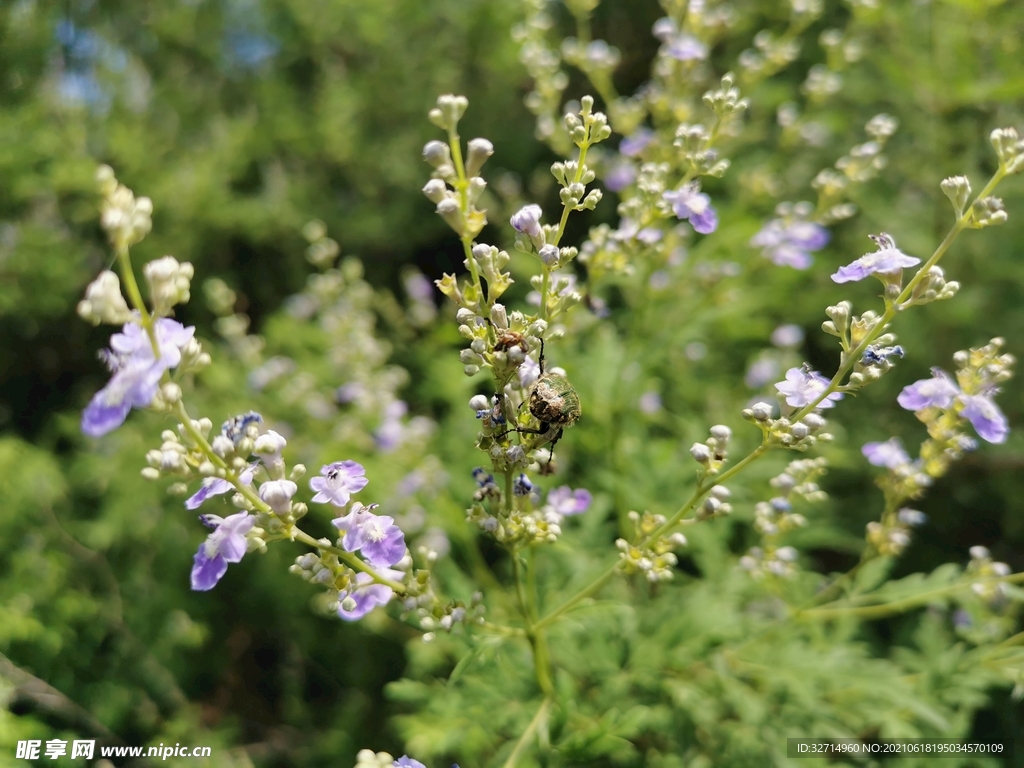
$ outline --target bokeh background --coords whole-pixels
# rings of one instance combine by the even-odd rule
[[[106,378],[96,354],[108,337],[74,315],[85,285],[112,259],[98,223],[95,167],[109,162],[125,184],[155,200],[154,232],[133,251],[137,264],[169,253],[196,266],[193,300],[178,316],[221,352],[200,401],[216,421],[261,402],[305,436],[309,466],[327,459],[316,443],[332,439],[377,472],[383,492],[415,468],[425,448],[452,476],[435,471],[436,499],[426,513],[464,559],[462,509],[474,461],[464,403],[474,387],[462,376],[449,306],[434,325],[407,312],[409,267],[431,279],[461,268],[461,248],[419,191],[428,174],[419,150],[437,132],[424,118],[439,92],[464,93],[472,104],[460,132],[493,140],[491,222],[502,222],[521,200],[558,204],[547,168],[555,156],[533,137],[534,119],[522,102],[531,85],[510,32],[523,13],[517,4],[484,0],[186,0],[157,3],[16,0],[0,7],[0,703],[0,765],[13,764],[16,740],[88,732],[128,745],[178,739],[214,746],[218,765],[347,765],[364,745],[402,753],[401,735],[391,719],[404,705],[381,691],[408,672],[405,629],[386,620],[353,627],[315,613],[307,585],[283,573],[295,552],[277,552],[235,568],[214,594],[190,594],[187,573],[201,532],[175,499],[138,474],[164,423],[137,413],[116,436],[93,443],[77,433],[78,412]],[[745,244],[779,199],[807,197],[809,179],[863,138],[862,125],[880,111],[900,118],[885,172],[856,192],[859,216],[838,226],[822,261],[837,266],[866,251],[866,232],[890,231],[909,254],[929,253],[951,223],[939,180],[966,173],[978,189],[995,167],[986,136],[997,125],[1022,125],[1024,13],[1018,3],[984,0],[889,3],[859,19],[864,54],[844,68],[842,89],[806,112],[813,129],[784,136],[775,109],[799,95],[810,68],[827,60],[816,34],[851,21],[855,8],[831,1],[809,31],[797,62],[756,87],[744,142],[727,177],[711,190],[723,213],[720,237],[704,244],[704,259],[745,263],[761,258]],[[595,493],[637,509],[665,495],[674,454],[751,395],[742,378],[775,326],[793,322],[807,330],[806,359],[829,371],[835,354],[819,327],[824,306],[845,297],[822,269],[803,273],[758,265],[757,291],[718,295],[703,319],[664,343],[703,352],[659,360],[663,400],[678,422],[652,425],[625,407],[614,419],[629,439],[616,457],[603,455],[599,427],[581,427],[572,465],[590,467]],[[1024,183],[1014,177],[1001,188],[1010,223],[963,237],[948,258],[947,272],[964,286],[956,300],[925,307],[897,329],[909,358],[875,388],[845,405],[828,488],[850,541],[877,512],[879,497],[857,446],[898,433],[910,446],[924,437],[913,416],[894,407],[895,393],[935,365],[949,366],[953,352],[1001,335],[1018,358],[1024,336]],[[327,387],[334,370],[321,361],[336,339],[302,334],[302,315],[285,311],[312,273],[302,229],[310,219],[321,219],[346,256],[351,312],[379,343],[372,355],[350,350],[354,367],[393,366],[393,390],[424,429],[396,453],[379,451],[380,411],[346,412],[353,428],[343,435],[281,394],[269,396],[247,380],[248,353],[224,319],[244,314],[271,353],[287,354]],[[1024,569],[1024,440],[1016,430],[1008,442],[968,456],[919,504],[931,521],[898,566],[900,575],[965,558],[968,545],[983,544],[1016,571]],[[593,31],[624,54],[614,84],[623,93],[643,85],[658,44],[649,31],[663,11],[653,2],[607,0],[594,14]],[[711,55],[724,72],[760,29],[784,27],[788,6],[738,1],[734,31]],[[1009,739],[1024,731],[1024,707],[998,686],[974,716],[972,733]],[[857,557],[833,541],[810,552],[823,571],[848,568]],[[573,219],[568,238],[577,243],[591,226],[615,220],[613,194],[595,213]],[[235,292],[228,311],[207,300],[200,284],[216,276]],[[999,400],[1015,429],[1022,423],[1021,387],[1012,380]],[[900,622],[879,622],[871,643],[899,644]],[[658,467],[644,488],[622,486],[645,467]],[[509,245],[508,228],[491,227],[481,239]],[[750,180],[767,172],[776,182],[767,192]],[[585,79],[575,74],[566,95],[582,95]],[[567,12],[554,6],[555,23],[570,31]],[[622,306],[614,286],[604,298]]]

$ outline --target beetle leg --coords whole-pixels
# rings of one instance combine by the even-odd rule
[[[563,429],[559,428],[555,436],[550,445],[549,450],[549,465],[553,459],[553,452],[554,448],[557,443],[561,438],[563,434]]]

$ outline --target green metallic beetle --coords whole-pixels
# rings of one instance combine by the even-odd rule
[[[529,400],[529,411],[540,423],[540,429],[520,427],[516,431],[529,434],[546,435],[555,430],[550,450],[552,456],[555,445],[562,436],[564,428],[569,427],[576,423],[581,415],[581,407],[578,395],[566,377],[560,374],[544,371],[544,345],[541,339],[541,352],[539,362],[541,374],[530,393]]]

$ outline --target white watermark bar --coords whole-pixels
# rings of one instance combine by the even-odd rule
[[[969,756],[987,756],[1012,757],[1012,742],[984,740],[975,741],[951,738],[899,738],[880,740],[865,740],[853,738],[788,738],[787,743],[787,758],[836,758],[840,757],[851,758],[861,757],[868,759],[911,757],[950,758]]]
[[[171,745],[162,743],[152,746],[101,746],[97,748],[95,740],[72,740],[50,739],[52,740],[23,740],[17,742],[15,758],[23,760],[37,760],[44,759],[57,760],[61,758],[74,759],[83,758],[89,760],[97,758],[147,757],[165,760],[171,757],[186,758],[193,758],[211,757],[211,746],[189,746],[178,743]]]

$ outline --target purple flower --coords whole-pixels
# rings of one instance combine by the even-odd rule
[[[816,401],[827,388],[830,382],[819,373],[805,368],[790,368],[786,374],[786,381],[780,382],[775,385],[779,393],[785,396],[786,402],[791,407],[802,408]],[[834,402],[843,398],[843,394],[838,392],[832,392],[815,407],[820,408],[830,408],[834,406]]]
[[[210,497],[226,493],[234,489],[233,485],[225,479],[214,477],[206,477],[202,482],[200,489],[184,503],[188,510],[195,510],[205,502]],[[257,465],[253,463],[239,475],[240,482],[245,485],[251,485],[254,471]]]
[[[200,546],[194,558],[194,563],[191,574],[191,588],[196,591],[207,591],[213,588],[226,572],[228,563],[238,563],[246,553],[247,545],[246,535],[254,526],[256,518],[243,511],[224,518],[213,515],[202,516],[204,523],[215,526],[214,530]]]
[[[709,196],[700,192],[699,182],[692,182],[674,191],[670,190],[663,193],[663,198],[671,204],[673,211],[678,218],[689,220],[695,231],[701,234],[710,234],[716,230],[718,223],[717,213],[711,205]]]
[[[991,443],[1004,443],[1009,433],[1008,421],[990,395],[981,395],[960,395],[960,401],[964,405],[960,415],[969,420],[980,437]]]
[[[365,470],[363,466],[352,460],[346,460],[322,466],[321,471],[322,477],[315,477],[310,479],[310,488],[317,493],[311,500],[316,503],[330,503],[338,507],[343,507],[349,502],[351,495],[363,489],[369,482],[365,475]]]
[[[423,764],[407,756],[403,756],[392,763],[395,768],[426,768]]]
[[[589,507],[593,497],[588,490],[581,488],[574,491],[568,486],[561,486],[550,491],[547,500],[548,505],[552,506],[557,513],[563,516],[570,516],[584,513]]]
[[[904,449],[899,438],[894,437],[884,442],[873,442],[865,444],[862,448],[862,453],[872,465],[894,469],[911,463],[911,459]]]
[[[681,61],[702,60],[706,58],[708,53],[707,45],[695,37],[685,33],[679,33],[672,38],[668,43],[666,51],[667,55],[677,60]]]
[[[665,51],[667,55],[681,61],[687,61],[697,59],[706,59],[708,51],[707,46],[695,37],[687,33],[680,31],[674,19],[667,17],[659,19],[654,25],[651,33],[665,44]]]
[[[181,349],[193,338],[195,329],[191,326],[187,328],[178,322],[167,318],[159,318],[153,323],[160,355],[160,361],[168,368],[174,368],[180,363]],[[155,361],[149,336],[141,326],[135,323],[126,323],[121,333],[113,334],[111,338],[111,350],[119,356],[142,360]]]
[[[662,399],[659,393],[653,390],[643,393],[640,397],[638,403],[639,410],[643,413],[649,415],[657,413],[662,407]]]
[[[802,342],[805,335],[803,330],[800,326],[791,324],[785,324],[777,327],[772,333],[770,337],[771,342],[776,346],[782,348],[798,347]]]
[[[619,146],[619,152],[623,155],[629,157],[634,157],[639,155],[655,138],[655,132],[650,129],[642,126],[629,136],[622,139]]]
[[[374,433],[378,449],[385,453],[393,451],[401,445],[406,433],[406,429],[401,420],[407,414],[408,406],[404,401],[396,400],[391,402],[385,407],[383,421]]]
[[[897,247],[892,237],[884,233],[873,238],[878,246],[878,251],[865,255],[846,266],[840,267],[838,271],[831,276],[834,282],[843,283],[862,280],[872,274],[881,275],[892,275],[897,274],[904,268],[915,266],[920,263],[920,259],[902,253]]]
[[[404,557],[406,549],[403,533],[390,516],[376,515],[369,511],[373,507],[365,507],[357,502],[349,514],[331,521],[344,534],[342,545],[346,551],[353,552],[360,550],[369,562],[376,567],[394,566]]]
[[[150,405],[156,393],[164,369],[149,362],[127,360],[116,364],[114,374],[106,386],[95,394],[82,414],[81,429],[84,434],[93,437],[103,436],[123,424],[132,408],[141,408]]]
[[[947,408],[951,406],[955,397],[959,394],[959,387],[946,372],[938,368],[932,368],[934,377],[930,379],[920,380],[904,388],[897,398],[898,404],[905,409],[917,412],[930,407]]]
[[[542,216],[542,210],[540,206],[535,204],[530,204],[523,207],[511,217],[510,222],[513,228],[528,235],[532,238],[537,238],[541,236],[542,232],[540,224],[540,220]]]
[[[83,433],[92,437],[101,437],[123,424],[131,408],[147,407],[156,395],[160,379],[165,371],[178,365],[181,359],[181,349],[193,338],[195,327],[186,328],[174,320],[159,317],[153,325],[160,357],[155,356],[149,337],[143,328],[134,322],[125,323],[121,333],[112,334],[109,350],[104,356],[113,374],[107,385],[94,395],[82,414],[81,427]]]
[[[355,577],[356,586],[348,590],[340,596],[338,612],[340,618],[349,621],[359,620],[372,610],[379,605],[386,605],[393,596],[393,590],[386,585],[375,582],[369,574],[360,571]],[[402,572],[385,568],[378,568],[379,575],[392,580],[399,580],[404,576]],[[354,604],[351,610],[346,610],[344,604],[349,597]]]
[[[624,160],[615,163],[611,165],[604,179],[605,187],[610,191],[618,193],[630,186],[635,181],[637,174],[636,166],[629,162]]]
[[[334,395],[336,401],[343,404],[352,402],[363,395],[365,391],[364,384],[354,381],[343,385],[337,388]]]
[[[744,380],[747,386],[751,389],[759,389],[777,376],[780,371],[780,361],[771,355],[763,355],[752,362],[748,367]]]
[[[661,230],[655,227],[644,227],[637,232],[636,239],[643,244],[650,246],[658,242],[663,238],[664,234]]]
[[[826,228],[816,223],[799,220],[774,219],[765,224],[762,228],[750,241],[751,246],[761,248],[763,256],[779,266],[787,266],[797,269],[807,269],[813,261],[811,253],[824,247],[830,241],[830,233]]]
[[[903,408],[917,412],[932,407],[943,409],[950,408],[956,400],[961,404],[960,415],[970,422],[980,437],[991,443],[1005,443],[1009,430],[1008,421],[992,397],[997,390],[993,389],[979,394],[970,395],[963,393],[949,374],[938,368],[931,369],[935,377],[930,379],[920,380],[904,388],[896,400]],[[968,439],[962,441],[962,450],[972,450],[974,447]]]

